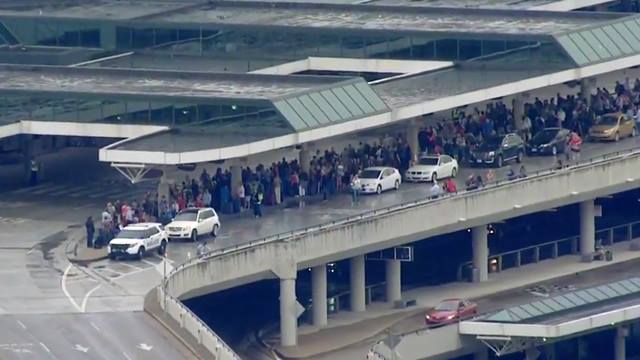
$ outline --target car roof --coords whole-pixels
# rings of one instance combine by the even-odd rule
[[[200,211],[212,209],[213,208],[207,207],[198,208],[194,207],[190,207],[192,208],[186,208],[179,212],[182,213],[197,213]]]
[[[370,170],[383,170],[391,168],[389,167],[380,166],[376,166],[374,167],[369,167],[364,169],[365,171]]]
[[[441,154],[439,155],[424,155],[420,156],[420,159],[431,158],[439,158],[444,155],[446,154]]]
[[[147,229],[156,226],[161,226],[161,224],[159,223],[147,222],[149,223],[139,223],[127,225],[124,229],[137,229],[135,230],[143,229]]]

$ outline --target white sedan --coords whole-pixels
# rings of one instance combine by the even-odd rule
[[[407,170],[405,174],[405,179],[408,181],[433,181],[450,177],[455,178],[457,175],[459,167],[456,159],[453,158],[447,155],[436,155],[432,156],[424,156],[419,159],[418,163]]]
[[[360,176],[361,192],[366,193],[375,193],[379,194],[385,190],[398,189],[401,183],[401,175],[397,169],[390,167],[371,167],[363,170]]]

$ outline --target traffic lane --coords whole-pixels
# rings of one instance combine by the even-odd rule
[[[28,315],[8,315],[0,317],[0,334],[3,344],[0,344],[0,356],[3,360],[24,359],[103,359],[107,360],[116,359],[131,360],[144,359],[194,359],[193,354],[148,315],[142,312],[131,312],[127,313],[92,314]]]
[[[640,261],[631,261],[602,268],[579,273],[569,276],[549,281],[542,282],[523,288],[471,300],[477,303],[479,318],[509,307],[525,304],[570,292],[621,280],[640,275]],[[392,327],[392,332],[396,334],[404,334],[426,329],[424,314],[420,313],[399,322]],[[585,314],[594,310],[584,310]],[[545,288],[548,291],[540,291]]]
[[[399,191],[391,191],[378,195],[361,195],[359,204],[352,206],[351,197],[347,194],[334,195],[327,202],[311,203],[304,207],[297,207],[284,209],[268,207],[264,207],[264,217],[255,220],[250,212],[228,216],[221,215],[221,232],[219,238],[214,241],[213,248],[223,248],[248,242],[264,237],[288,232],[322,224],[369,211],[429,197],[430,184],[418,183],[420,184],[403,183]],[[640,145],[640,138],[623,139],[616,143],[585,143],[580,155],[583,160],[608,153],[636,148]],[[528,174],[553,167],[559,158],[566,164],[564,154],[557,157],[545,156],[525,157],[523,164]],[[464,183],[469,174],[485,175],[489,168],[471,168],[462,166],[456,181],[459,190],[464,189]],[[509,166],[494,170],[496,179],[505,179]],[[515,163],[511,164],[517,173],[519,165]]]

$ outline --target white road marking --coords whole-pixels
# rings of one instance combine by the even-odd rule
[[[65,270],[62,277],[61,282],[62,291],[76,309],[79,312],[83,312],[81,307],[79,306],[73,298],[68,291],[66,287],[66,282],[69,271],[71,270],[73,266],[70,263],[67,268]]]
[[[41,342],[39,343],[44,350],[49,353],[51,353],[51,351],[49,349],[44,343]]]
[[[73,349],[77,351],[86,353],[90,350],[89,349],[88,347],[85,347],[79,344],[75,344],[74,348]]]
[[[85,296],[83,299],[81,307],[82,308],[82,312],[86,312],[86,308],[88,300],[92,293],[99,289],[102,285],[98,285],[85,294]]]
[[[126,360],[132,360],[132,358],[125,352],[122,353]]]
[[[135,270],[139,270],[144,269],[139,267],[138,267],[125,262],[119,262],[118,265],[121,265],[132,268]]]
[[[75,186],[67,189],[61,190],[60,190],[46,194],[49,196],[59,196],[67,193],[71,193],[85,189],[84,188],[84,186]]]
[[[113,282],[117,280],[119,280],[125,277],[127,277],[131,275],[133,275],[152,269],[152,267],[147,267],[149,268],[139,269],[141,270],[132,271],[128,273],[123,274],[114,278],[111,278],[110,281]]]
[[[90,322],[90,324],[96,331],[101,332],[101,330],[94,322]]]
[[[30,192],[31,194],[40,195],[55,191],[60,191],[68,187],[68,185],[53,185],[55,186],[46,187],[40,188],[42,189],[33,190]]]
[[[20,320],[16,320],[16,321],[25,331],[27,328],[24,323],[23,324]]]
[[[149,345],[145,343],[141,343],[139,344],[138,344],[137,348],[146,351],[151,351],[153,347],[154,346]]]

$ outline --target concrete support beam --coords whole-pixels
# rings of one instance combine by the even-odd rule
[[[473,261],[473,265],[478,271],[478,281],[483,282],[488,280],[488,257],[489,253],[488,244],[488,231],[486,225],[472,227],[472,239]]]
[[[351,311],[356,312],[364,312],[366,309],[366,299],[365,276],[365,258],[363,254],[350,259],[350,299]]]
[[[587,200],[580,203],[580,252],[584,261],[591,261],[593,253],[595,249],[595,210],[594,201],[593,199]]]
[[[591,105],[591,98],[592,92],[596,85],[596,79],[594,78],[585,78],[580,80],[580,91],[581,95],[585,98],[588,105]]]
[[[299,158],[298,161],[302,170],[303,171],[308,173],[310,168],[311,154],[311,152],[308,145],[304,143],[301,147],[299,154]]]
[[[621,326],[616,329],[616,333],[614,339],[614,360],[626,360],[626,338],[628,334],[628,330],[625,326]]]
[[[556,360],[556,354],[555,347],[555,343],[551,343],[544,346],[544,348],[545,360]]]
[[[417,119],[412,119],[414,120],[409,121],[407,126],[406,137],[407,142],[411,150],[413,161],[417,161],[420,154],[420,150],[419,146],[418,135],[420,128],[420,124]]]
[[[103,49],[108,50],[113,50],[117,48],[116,33],[116,26],[113,24],[105,24],[100,27],[100,40],[101,44],[100,45]]]
[[[392,304],[396,301],[401,300],[401,261],[397,260],[387,260],[385,264],[386,266],[386,298],[387,302]]]
[[[323,264],[312,268],[312,293],[313,315],[313,325],[317,327],[323,327],[327,325],[327,276],[326,265]]]
[[[236,160],[232,162],[230,167],[231,177],[231,194],[235,196],[237,190],[242,183],[242,170],[243,166],[246,166],[246,161]]]
[[[157,194],[158,198],[157,200],[159,205],[164,197],[165,200],[166,198],[167,204],[170,204],[170,189],[167,177],[167,174],[166,169],[163,169],[163,172],[158,185],[158,189]]]
[[[523,93],[515,96],[512,102],[513,116],[514,122],[514,126],[516,130],[521,130],[523,127],[523,118],[525,114],[524,104],[529,99],[529,93]]]
[[[290,346],[297,346],[297,327],[296,304],[295,283],[295,279],[280,279],[280,326],[281,344],[283,347]]]

